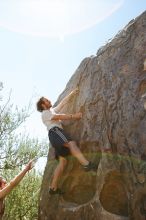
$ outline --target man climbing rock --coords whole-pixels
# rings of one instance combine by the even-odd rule
[[[76,94],[78,93],[78,89],[75,89],[59,103],[56,107],[52,108],[52,106],[51,101],[43,97],[41,97],[37,103],[37,110],[42,113],[42,120],[46,127],[47,127],[49,139],[51,143],[51,144],[55,149],[55,155],[57,160],[58,158],[59,162],[59,163],[55,170],[51,183],[50,187],[49,192],[51,195],[58,194],[63,194],[64,192],[60,189],[58,187],[58,180],[61,175],[62,174],[67,163],[67,161],[66,157],[70,154],[77,158],[80,163],[85,171],[91,171],[91,170],[95,171],[98,167],[93,163],[88,161],[84,156],[76,144],[76,142],[64,131],[62,126],[61,121],[66,120],[78,120],[82,118],[82,113],[80,112],[73,114],[61,114],[59,113],[65,104],[67,104],[71,98],[72,97]]]

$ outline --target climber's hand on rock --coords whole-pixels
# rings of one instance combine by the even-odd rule
[[[82,118],[82,113],[80,112],[76,113],[73,115],[73,118],[78,120]]]

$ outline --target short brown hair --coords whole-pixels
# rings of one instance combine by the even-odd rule
[[[42,106],[42,105],[44,102],[44,97],[41,97],[36,104],[37,109],[40,113],[41,112],[44,110]]]

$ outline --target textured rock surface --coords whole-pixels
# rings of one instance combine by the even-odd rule
[[[88,158],[94,160],[98,165],[97,173],[84,173],[78,162],[72,158],[69,159],[68,167],[60,181],[60,186],[68,193],[62,197],[55,196],[51,198],[48,193],[49,182],[56,165],[56,161],[52,159],[52,155],[50,150],[42,184],[39,207],[39,220],[46,220],[119,220],[129,219],[134,220],[141,220],[145,219],[146,213],[146,118],[146,112],[143,107],[144,101],[140,98],[146,91],[146,71],[143,71],[143,63],[146,56],[146,11],[140,16],[132,21],[120,32],[116,35],[114,39],[102,48],[98,50],[97,55],[84,59],[68,83],[65,90],[60,96],[58,102],[73,89],[79,86],[80,91],[78,96],[72,99],[73,100],[61,111],[71,113],[83,111],[83,119],[79,121],[64,124],[65,128],[77,142],[80,148]]]

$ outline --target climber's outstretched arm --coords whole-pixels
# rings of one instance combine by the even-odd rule
[[[55,112],[60,112],[63,107],[69,102],[72,97],[78,93],[79,89],[77,87],[76,89],[69,93],[70,94],[66,96],[66,97],[62,99],[60,103],[55,107],[54,108]]]
[[[5,186],[5,187],[0,190],[0,199],[5,197],[7,195],[12,191],[14,187],[18,185],[28,171],[32,169],[32,161],[30,161],[22,171],[13,179],[6,185]]]
[[[52,115],[54,116],[50,119],[53,120],[71,120],[74,119],[72,120],[77,119],[78,120],[82,118],[82,113],[80,112],[73,114],[58,114]]]

